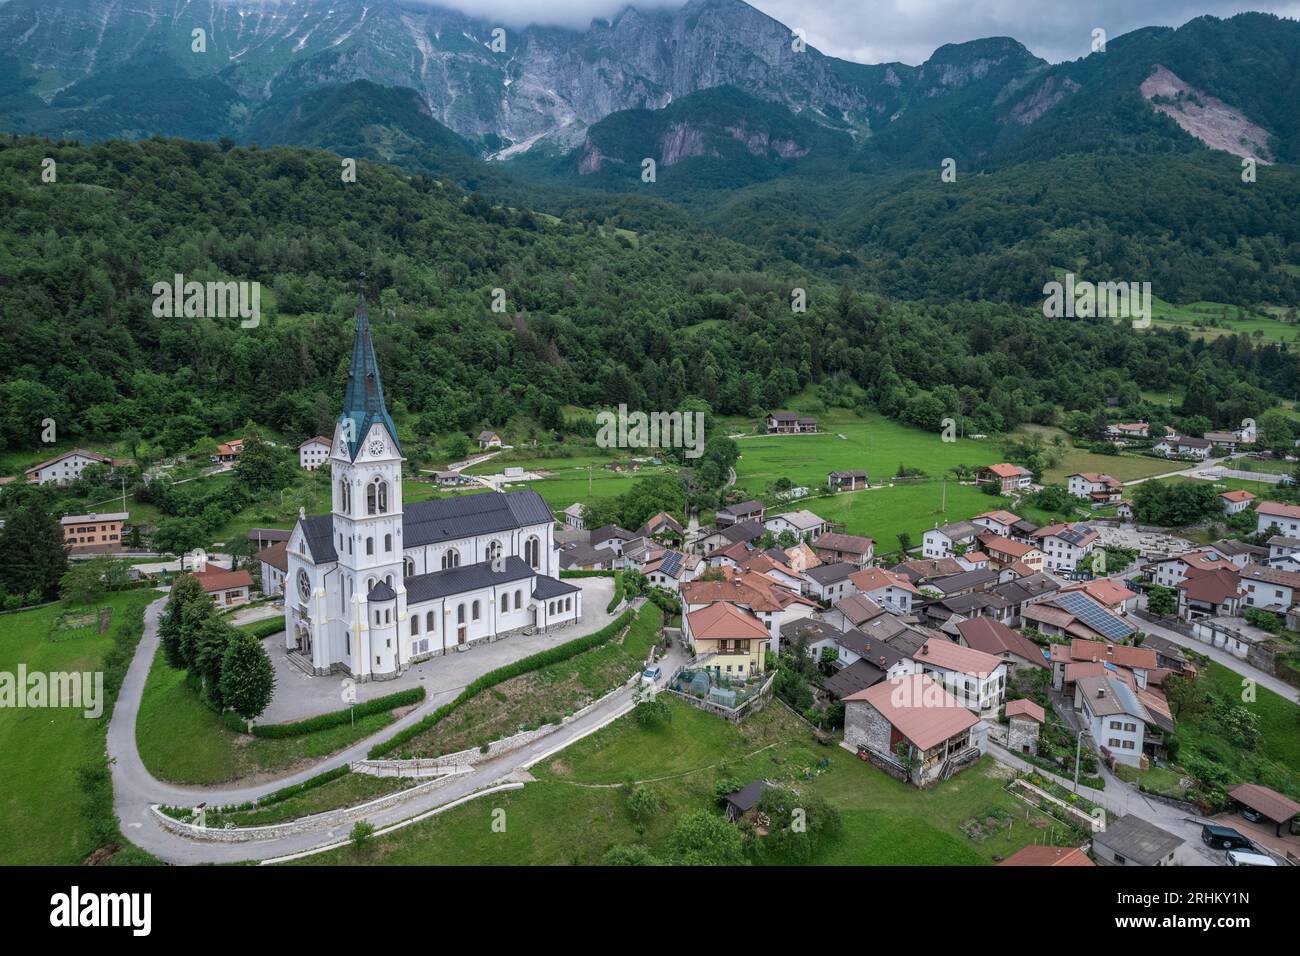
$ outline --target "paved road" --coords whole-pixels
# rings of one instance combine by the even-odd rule
[[[1204,845],[1200,838],[1201,827],[1209,819],[1196,816],[1177,808],[1150,799],[1116,778],[1103,765],[1099,768],[1106,781],[1106,789],[1098,790],[1080,785],[1076,791],[1083,797],[1117,815],[1133,814],[1180,837],[1185,841],[1175,852],[1175,864],[1197,866],[1225,865],[1220,855]],[[1053,779],[1070,789],[1075,790],[1073,781],[1031,765],[995,743],[989,742],[990,755],[1000,762],[1018,769],[1037,773]]]
[[[211,805],[226,805],[252,800],[314,776],[333,767],[363,759],[374,744],[400,731],[451,699],[460,691],[454,688],[438,694],[378,734],[302,771],[258,784],[227,788],[187,787],[164,783],[151,777],[136,748],[135,727],[146,678],[159,644],[158,621],[166,600],[161,599],[146,607],[144,632],[125,679],[108,730],[107,743],[113,781],[115,809],[126,838],[161,859],[176,864],[216,863],[269,858],[300,852],[338,840],[347,834],[325,830],[251,843],[227,844],[190,840],[163,829],[150,808],[151,804],[193,806],[205,801]],[[376,813],[370,820],[381,828],[477,791],[529,767],[543,757],[591,733],[631,709],[633,692],[626,688],[574,722],[524,748],[498,758],[431,791],[414,796]],[[663,681],[681,664],[679,649],[674,647],[663,664]]]
[[[1133,624],[1144,632],[1165,638],[1186,648],[1209,657],[1217,663],[1245,677],[1252,678],[1260,686],[1271,690],[1289,700],[1300,703],[1300,690],[1238,658],[1227,652],[1195,640],[1158,624],[1137,617]]]

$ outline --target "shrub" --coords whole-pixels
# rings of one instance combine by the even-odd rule
[[[273,617],[247,624],[238,626],[238,630],[259,639],[265,638],[284,630],[284,621],[282,617]]]
[[[354,849],[358,852],[364,851],[370,844],[373,839],[375,829],[375,825],[365,820],[358,820],[352,829],[350,835],[350,840]]]
[[[426,697],[424,687],[415,687],[358,704],[354,707],[331,712],[291,723],[257,725],[251,730],[254,736],[279,739],[300,736],[348,724],[355,718],[362,718],[420,702]]]
[[[624,596],[624,588],[622,572],[618,570],[615,574],[615,586],[613,595],[606,609],[607,613],[613,613],[616,608],[623,602]]]

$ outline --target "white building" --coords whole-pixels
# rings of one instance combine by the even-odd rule
[[[1081,677],[1075,683],[1075,706],[1097,745],[1106,749],[1118,762],[1133,766],[1141,766],[1146,726],[1150,716],[1136,695],[1123,680],[1115,677]]]
[[[1276,525],[1280,533],[1290,536],[1300,536],[1300,506],[1268,501],[1264,501],[1256,507],[1257,523],[1257,532],[1263,532]]]
[[[403,506],[401,476],[403,457],[394,426],[386,408],[363,300],[359,309],[345,401],[332,444],[332,513],[299,518],[288,544],[285,616],[287,649],[305,655],[317,675],[341,671],[361,680],[394,677],[414,661],[529,627],[543,629],[574,622],[581,616],[581,590],[558,579],[558,558],[553,546],[553,518],[544,500],[533,491],[493,492]]]
[[[300,468],[307,470],[315,470],[329,461],[332,443],[330,438],[323,436],[316,436],[300,444],[299,449]]]
[[[1072,496],[1089,500],[1097,504],[1102,504],[1118,502],[1123,494],[1123,484],[1107,474],[1092,472],[1071,474],[1068,478],[1067,489]]]
[[[583,515],[583,507],[580,503],[576,502],[568,506],[564,511],[564,520],[566,525],[570,528],[576,530],[585,530],[585,523]]]
[[[826,530],[825,520],[806,509],[801,509],[796,511],[780,514],[767,518],[763,523],[764,529],[778,536],[785,531],[791,531],[801,541],[810,541],[821,536]]]
[[[39,463],[25,470],[24,475],[28,482],[41,484],[54,483],[59,486],[64,486],[79,478],[84,468],[95,463],[112,467],[112,459],[99,453],[77,448]]]
[[[904,576],[882,568],[869,568],[854,572],[849,579],[856,588],[857,592],[869,598],[881,607],[895,614],[907,614],[911,613],[913,603],[919,595],[918,589]]]
[[[1044,566],[1046,570],[1069,572],[1080,569],[1092,551],[1099,537],[1098,533],[1084,524],[1054,524],[1039,529],[1033,536],[1037,545],[1044,554]]]
[[[912,657],[922,672],[938,681],[965,707],[980,714],[987,714],[1000,708],[1004,700],[1007,668],[1006,664],[996,656],[945,639],[929,638]]]
[[[932,528],[925,532],[923,538],[923,558],[937,558],[952,557],[957,547],[966,548],[973,547],[977,537],[982,531],[982,527],[969,521],[960,521]]]

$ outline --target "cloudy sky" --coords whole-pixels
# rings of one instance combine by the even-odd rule
[[[1142,26],[1155,25],[1176,26],[1204,13],[1225,17],[1244,10],[1259,10],[1300,18],[1300,0],[1256,0],[1242,3],[1231,0],[961,0],[748,0],[752,5],[791,27],[803,27],[810,43],[825,53],[861,62],[872,63],[897,60],[914,64],[925,60],[938,45],[998,35],[1014,36],[1038,55],[1055,62],[1088,54],[1093,28],[1102,27],[1110,38]],[[609,16],[627,4],[627,0],[433,0],[439,4],[515,25],[528,21],[583,28],[595,16]],[[635,6],[676,6],[685,0],[644,0]]]

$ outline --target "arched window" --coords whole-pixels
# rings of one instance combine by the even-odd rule
[[[410,624],[410,634],[416,637],[419,633],[419,618],[418,614],[412,616]]]
[[[508,612],[510,609],[510,595],[508,591],[502,595],[502,612]]]
[[[345,477],[339,484],[339,493],[340,509],[341,513],[351,515],[351,488]]]
[[[457,624],[465,624],[465,604],[459,604],[457,611]]]
[[[480,619],[480,601],[474,600],[472,604],[472,620],[477,621]]]
[[[515,605],[516,609],[520,609],[522,606],[522,590],[516,590],[515,595]]]
[[[384,541],[384,549],[385,553],[392,553],[392,534],[385,534]]]
[[[486,560],[493,561],[501,556],[503,549],[502,543],[498,540],[494,540],[488,544]]]
[[[433,611],[428,611],[426,614],[426,632],[433,633],[436,629],[436,618]]]
[[[384,609],[384,620],[385,624],[391,623],[391,609]]]
[[[410,557],[406,557],[403,562],[404,570],[404,576],[409,577],[414,576],[415,570],[414,560]]]
[[[565,611],[572,611],[572,598],[565,598]]]
[[[373,590],[375,583],[375,578],[371,577],[367,579],[367,597],[371,590]]]
[[[530,536],[525,543],[524,554],[524,558],[528,565],[535,570],[539,568],[540,558],[540,540],[535,536]]]
[[[380,611],[376,609],[374,613],[375,619],[375,624],[378,625],[380,624]]]
[[[383,514],[388,512],[388,483],[382,479],[377,477],[370,482],[367,487],[367,514]]]
[[[385,581],[391,588],[393,584],[393,579],[391,574],[385,575]]]
[[[374,554],[374,541],[373,537],[366,537],[366,553],[368,556]]]
[[[458,551],[454,549],[450,549],[443,553],[441,560],[441,568],[445,570],[458,567],[460,563],[460,556]]]

